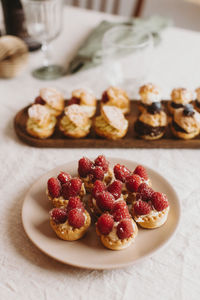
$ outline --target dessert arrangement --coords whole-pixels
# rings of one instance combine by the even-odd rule
[[[108,160],[103,155],[99,155],[93,162],[89,158],[83,157],[78,161],[77,172],[77,177],[73,177],[67,172],[62,171],[55,177],[48,178],[46,193],[53,208],[50,210],[50,226],[59,238],[66,241],[73,241],[78,240],[86,234],[90,226],[95,226],[97,236],[100,240],[103,246],[112,250],[121,250],[126,248],[135,242],[136,238],[140,231],[138,228],[142,227],[148,229],[157,228],[163,225],[167,220],[170,207],[169,202],[165,194],[153,190],[152,184],[146,170],[143,166],[139,165],[133,170],[129,170],[125,165],[115,164],[112,168]]]
[[[100,101],[97,101],[96,97],[90,90],[84,89],[80,89],[73,91],[70,100],[64,100],[64,96],[60,92],[53,88],[45,88],[41,89],[33,104],[19,113],[15,119],[15,129],[18,136],[26,142],[32,145],[47,147],[54,147],[77,146],[76,140],[81,139],[79,146],[86,147],[121,147],[126,148],[131,147],[167,147],[176,148],[178,144],[182,147],[196,147],[198,139],[189,144],[177,143],[178,139],[189,140],[199,136],[200,132],[200,88],[196,88],[196,100],[194,100],[194,93],[184,88],[177,88],[172,91],[170,101],[162,101],[161,90],[155,85],[151,83],[142,86],[139,90],[140,100],[131,102],[124,90],[114,87],[110,87],[103,93]],[[148,141],[142,144],[142,140]]]

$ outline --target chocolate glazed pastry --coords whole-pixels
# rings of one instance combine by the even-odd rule
[[[137,120],[134,126],[136,133],[140,136],[144,136],[148,135],[152,137],[154,137],[158,136],[165,131],[165,126],[160,126],[154,127],[144,123],[138,120]]]

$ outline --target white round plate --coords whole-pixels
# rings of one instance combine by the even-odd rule
[[[117,251],[108,250],[102,245],[95,232],[95,226],[91,226],[85,237],[77,241],[71,242],[60,240],[56,235],[50,226],[49,221],[49,211],[51,208],[50,204],[45,194],[47,180],[52,176],[56,176],[61,171],[66,171],[77,177],[77,161],[73,161],[58,167],[50,171],[38,179],[32,186],[25,197],[22,210],[22,220],[25,231],[32,242],[43,252],[53,258],[63,263],[83,268],[96,269],[109,269],[118,268],[130,265],[143,258],[152,254],[166,244],[174,234],[178,225],[180,217],[180,205],[178,197],[173,188],[167,180],[155,171],[147,167],[147,170],[153,186],[154,190],[166,193],[170,203],[170,210],[167,222],[160,228],[151,230],[139,228],[138,235],[134,243],[125,250]],[[114,158],[108,158],[112,166],[118,163],[126,165],[131,170],[135,169],[137,163],[129,160]]]

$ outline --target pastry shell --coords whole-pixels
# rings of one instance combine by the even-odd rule
[[[37,121],[34,121],[30,118],[28,118],[26,126],[26,130],[28,133],[30,135],[37,138],[41,139],[45,139],[51,136],[54,132],[57,121],[55,117],[53,116],[51,116],[48,123],[43,127],[38,127],[38,125]]]
[[[42,88],[40,91],[39,96],[46,102],[45,106],[49,109],[50,113],[55,116],[59,116],[62,112],[64,108],[64,98],[62,94],[60,92],[53,88]]]
[[[148,229],[152,229],[157,228],[161,226],[167,221],[169,209],[169,205],[167,208],[161,211],[159,211],[157,215],[150,215],[138,216],[134,215],[134,208],[132,214],[135,221],[138,224],[142,227]]]
[[[86,218],[85,221],[84,225],[80,228],[73,228],[73,227],[69,225],[68,220],[64,223],[60,224],[55,223],[51,217],[50,219],[50,224],[52,228],[55,232],[58,237],[63,240],[70,241],[74,241],[79,239],[83,237],[85,234],[91,223],[91,219],[89,214],[85,209],[84,213]]]
[[[105,103],[104,104],[101,100],[101,108],[104,106],[108,105],[109,106],[114,106],[118,108],[122,111],[123,114],[126,114],[130,112],[130,100],[126,92],[123,90],[119,88],[114,87],[110,87],[106,92],[107,93],[108,101]]]
[[[199,129],[197,129],[194,131],[190,133],[182,132],[181,131],[177,131],[172,124],[170,126],[172,134],[176,137],[180,138],[181,139],[187,140],[192,139],[199,135]]]

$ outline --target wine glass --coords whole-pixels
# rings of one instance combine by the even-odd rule
[[[122,25],[116,26],[106,32],[103,38],[102,45],[102,52],[104,76],[108,84],[111,85],[118,86],[126,90],[130,95],[138,96],[133,92],[139,89],[137,88],[146,81],[152,65],[153,57],[153,40],[152,35],[141,30],[135,29],[134,26],[126,24],[128,25]]]
[[[41,48],[44,55],[43,66],[36,69],[32,72],[33,76],[40,79],[48,80],[55,79],[62,76],[64,73],[63,67],[51,63],[51,60],[49,48],[49,43],[56,38],[57,38],[61,31],[62,25],[63,0],[23,0],[23,5],[26,19],[26,23],[28,31],[30,36],[34,37],[37,41],[41,42],[42,46]]]

